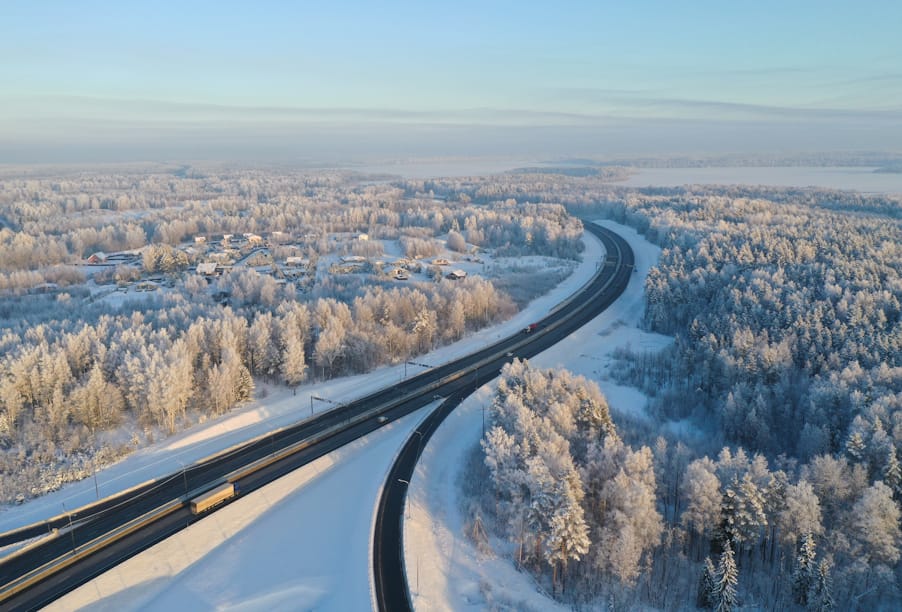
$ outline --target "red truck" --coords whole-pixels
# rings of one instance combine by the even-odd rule
[[[530,323],[523,331],[524,333],[529,334],[536,330],[538,327],[538,323]]]

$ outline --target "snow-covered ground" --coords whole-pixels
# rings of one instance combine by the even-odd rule
[[[427,407],[313,462],[244,497],[116,567],[48,606],[46,610],[88,609],[121,612],[144,609],[169,611],[226,609],[247,611],[308,610],[366,610],[370,605],[370,551],[375,505],[385,476],[399,448],[431,407]]]
[[[371,540],[374,511],[382,481],[397,451],[426,411],[420,411],[277,481],[258,492],[245,497],[65,596],[48,609],[128,610],[132,609],[359,610],[371,607]],[[493,603],[510,605],[515,609],[562,609],[541,594],[528,575],[518,573],[508,560],[478,553],[464,534],[455,485],[463,459],[481,435],[482,407],[490,401],[493,385],[487,385],[458,408],[430,441],[411,484],[411,496],[405,522],[405,551],[409,581],[418,610],[482,609]],[[663,346],[669,339],[635,329],[642,311],[642,282],[659,251],[623,225],[604,223],[622,233],[635,249],[639,271],[624,295],[602,316],[532,361],[542,367],[565,367],[599,381],[612,406],[614,418],[644,418],[645,397],[633,390],[604,381],[613,348],[626,345],[651,349]],[[206,454],[224,446],[223,440],[236,440],[310,410],[307,394],[323,390],[307,390],[295,396],[277,393],[229,417],[178,436],[140,454],[161,473],[189,456]],[[513,320],[428,356],[431,363],[453,358],[540,317],[589,280],[603,251],[600,244],[589,236],[586,257],[575,273],[552,293],[536,301]],[[368,390],[397,380],[401,365],[371,375],[330,383],[329,390],[343,401]],[[78,496],[75,485],[55,495]],[[135,463],[131,456],[121,464]]]
[[[458,482],[469,453],[482,435],[483,409],[490,404],[495,384],[490,383],[468,398],[448,417],[427,446],[411,481],[407,512],[410,518],[404,522],[405,562],[415,610],[456,610],[496,608],[523,610],[565,610],[542,592],[528,574],[518,572],[508,559],[478,551],[465,534],[467,529],[458,494]],[[659,350],[672,340],[667,337],[642,331],[637,328],[644,310],[643,285],[649,269],[658,259],[659,249],[642,238],[633,229],[604,220],[599,224],[614,229],[629,242],[636,255],[637,272],[625,292],[608,310],[575,333],[531,360],[534,365],[545,368],[564,368],[598,382],[609,402],[615,423],[628,419],[646,420],[647,398],[637,390],[612,383],[607,377],[614,349],[627,346],[642,350]]]

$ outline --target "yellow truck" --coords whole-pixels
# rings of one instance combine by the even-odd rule
[[[221,503],[235,496],[237,492],[233,483],[225,483],[198,496],[190,501],[191,510],[194,515],[200,514]]]

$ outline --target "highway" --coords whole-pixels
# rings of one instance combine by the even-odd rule
[[[457,390],[424,420],[408,439],[398,455],[386,479],[378,505],[373,537],[373,567],[376,603],[380,611],[400,612],[412,609],[404,562],[403,543],[403,515],[408,486],[419,457],[428,441],[441,423],[465,397],[498,375],[506,359],[500,357],[491,363],[481,368],[471,384]],[[607,251],[606,261],[593,281],[582,290],[578,297],[542,321],[530,341],[516,351],[516,357],[527,358],[536,355],[575,331],[603,311],[618,298],[627,287],[634,265],[634,255],[628,244],[619,235],[586,222],[586,227],[601,239]]]
[[[467,393],[495,377],[504,363],[516,357],[529,357],[547,348],[595,316],[617,297],[611,295],[611,287],[628,282],[633,263],[631,250],[616,234],[588,223],[586,227],[601,239],[609,253],[594,280],[540,323],[533,333],[517,333],[479,351],[312,418],[269,433],[212,456],[181,471],[53,519],[0,535],[0,546],[44,534],[48,537],[0,561],[0,609],[36,609],[201,518],[190,513],[189,498],[228,480],[244,495],[323,455],[441,397],[454,397],[460,393]]]

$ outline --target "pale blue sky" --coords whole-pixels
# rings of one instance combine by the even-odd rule
[[[0,161],[78,157],[145,159],[189,157],[322,157],[412,154],[622,154],[901,149],[902,133],[902,3],[891,1],[705,1],[469,2],[223,2],[106,2],[33,0],[0,4]]]

